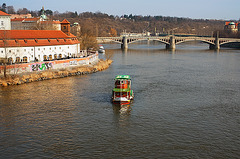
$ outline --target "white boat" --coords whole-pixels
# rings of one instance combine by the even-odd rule
[[[98,52],[101,53],[105,53],[105,50],[103,46],[101,45],[100,44]]]

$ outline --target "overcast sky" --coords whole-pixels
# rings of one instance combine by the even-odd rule
[[[156,16],[154,15],[170,16],[191,18],[198,19],[219,19],[228,20],[232,19],[239,20],[240,16],[240,0],[6,0],[2,2],[5,3],[9,6],[13,5],[16,10],[24,7],[30,10],[40,10],[43,5],[45,9],[49,9],[53,11],[58,11],[61,13],[68,11],[77,12],[79,13],[88,11],[89,12],[94,12],[101,11],[99,12],[115,15],[133,14],[134,15],[149,15]]]

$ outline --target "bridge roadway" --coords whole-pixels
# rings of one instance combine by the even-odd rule
[[[173,35],[170,35],[166,36],[158,36],[140,37],[97,37],[98,44],[99,43],[115,42],[121,44],[121,48],[123,49],[127,49],[129,44],[140,41],[147,41],[145,40],[152,41],[158,41],[162,43],[166,44],[166,49],[175,49],[177,44],[190,41],[198,41],[209,44],[209,49],[220,49],[220,46],[225,44],[234,43],[239,43],[240,45],[240,39],[228,38],[209,37],[201,37],[197,36],[193,37],[194,36],[188,37],[177,37]]]

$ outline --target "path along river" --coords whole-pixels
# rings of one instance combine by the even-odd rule
[[[129,50],[124,52],[118,49],[120,45],[110,44],[105,46],[112,55],[113,63],[107,70],[89,75],[71,77],[0,88],[0,158],[185,158],[215,158],[219,159],[234,158],[239,158],[240,154],[240,50],[228,49],[221,49],[220,51],[208,50],[208,45],[202,44],[187,44],[177,45],[176,51],[166,51],[163,45],[158,45],[143,43],[139,45],[129,45]],[[114,85],[114,77],[119,74],[127,74],[131,75],[133,83],[132,87],[135,93],[135,100],[130,106],[120,107],[111,105],[111,92]]]

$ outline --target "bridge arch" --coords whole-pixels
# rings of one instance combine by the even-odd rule
[[[214,40],[209,41],[209,40],[195,39],[186,39],[188,40],[184,40],[178,41],[177,40],[176,45],[179,44],[187,42],[196,41],[202,42],[210,45],[215,45]]]
[[[226,42],[222,42],[221,41],[220,46],[228,44],[234,44],[239,43],[240,45],[240,42],[228,41],[224,41]]]
[[[120,44],[122,44],[122,41],[120,41],[112,39],[112,40],[107,41],[110,42],[114,42]]]

